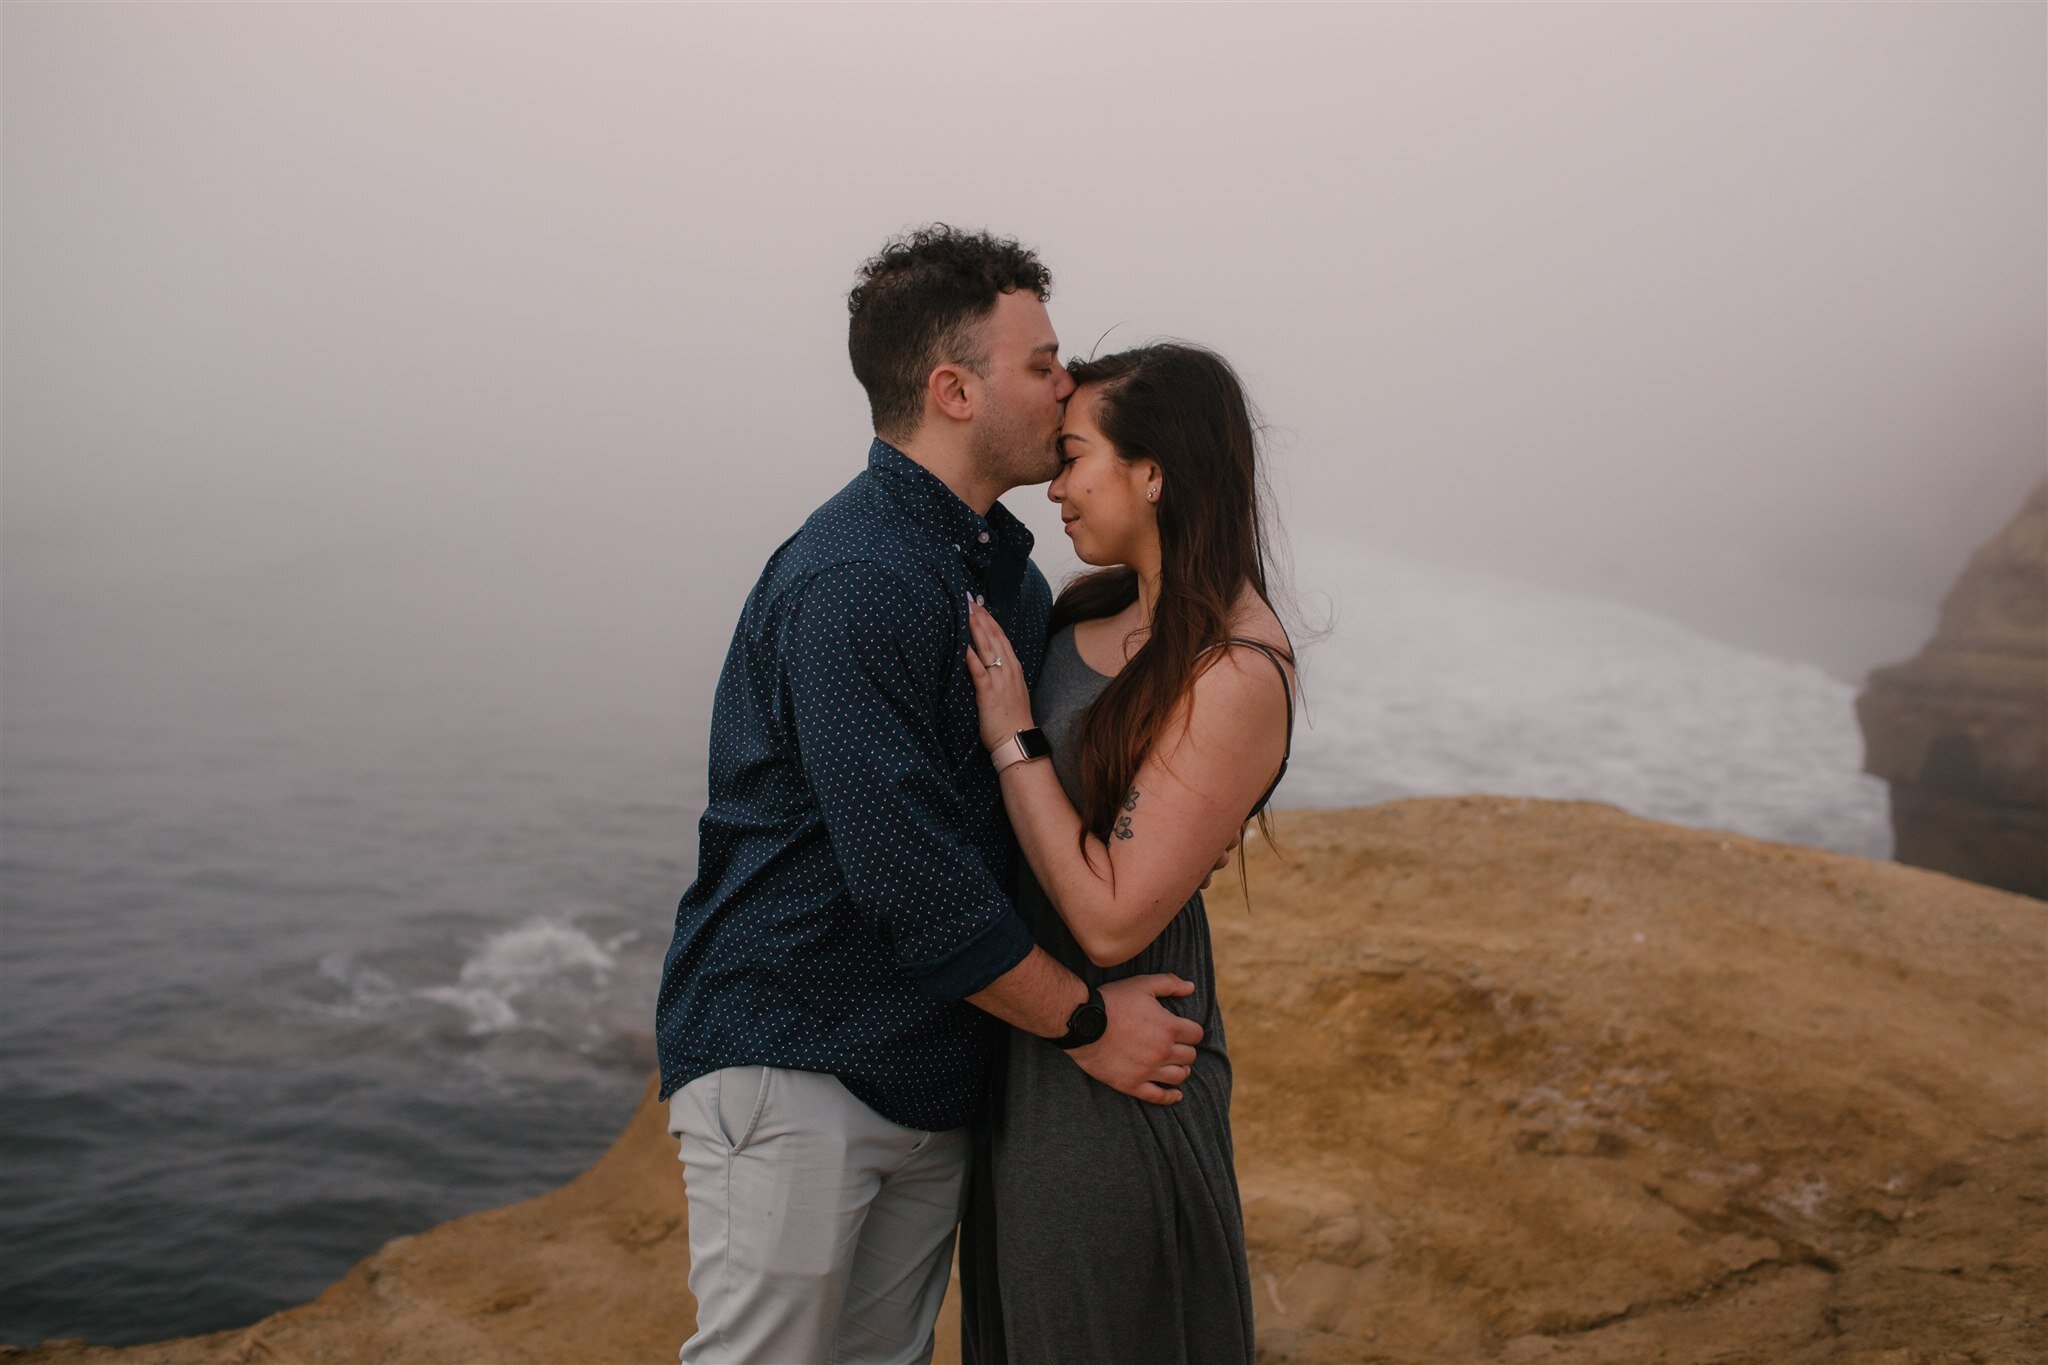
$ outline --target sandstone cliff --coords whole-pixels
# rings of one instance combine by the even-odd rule
[[[1867,745],[1866,770],[1890,782],[1896,859],[2048,899],[2048,481],[2035,488],[2015,520],[1976,553],[1945,600],[1935,636],[1914,660],[1873,672],[1857,706]]]
[[[1249,912],[1227,875],[1210,903],[1238,1088],[1234,1112],[1265,1361],[1919,1363],[2048,1361],[2048,911],[2036,902],[1917,869],[1650,823],[1598,804],[1457,798],[1400,802],[1363,811],[1280,813],[1287,864],[1255,846]],[[125,1351],[55,1344],[10,1356],[17,1361],[599,1362],[668,1360],[687,1326],[685,1202],[660,1115],[644,1104],[611,1152],[560,1191],[387,1244],[312,1303],[244,1329]],[[956,1359],[949,1305],[939,1359]]]

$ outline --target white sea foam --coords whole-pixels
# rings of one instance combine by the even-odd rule
[[[1653,819],[1886,859],[1891,849],[1886,786],[1862,771],[1863,743],[1854,715],[1854,689],[1810,665],[1757,655],[1698,635],[1640,610],[1466,570],[1408,560],[1301,533],[1295,537],[1296,584],[1312,623],[1326,601],[1334,616],[1332,632],[1303,655],[1307,706],[1278,806],[1354,806],[1407,796],[1476,793],[1601,800]]]
[[[466,1015],[470,1034],[491,1034],[517,1028],[523,1020],[516,1003],[522,998],[553,986],[587,990],[604,985],[617,962],[612,952],[572,924],[550,919],[532,919],[516,927],[490,936],[461,967],[456,983],[417,989],[417,997],[449,1005]]]
[[[317,972],[321,978],[345,988],[348,995],[337,1001],[312,1002],[311,1008],[320,1013],[342,1018],[364,1018],[381,1012],[402,996],[399,988],[386,974],[358,963],[353,953],[336,951],[325,954],[317,962]]]

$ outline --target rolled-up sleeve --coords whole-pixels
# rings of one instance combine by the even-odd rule
[[[964,666],[953,655],[957,629],[942,587],[914,584],[880,564],[850,563],[827,568],[802,585],[788,605],[779,642],[801,764],[853,904],[884,928],[904,969],[927,995],[950,1001],[978,992],[1024,959],[1033,946],[1030,935],[967,832],[967,816],[940,729],[940,692],[951,668]]]

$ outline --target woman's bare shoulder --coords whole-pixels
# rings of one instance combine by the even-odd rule
[[[1237,639],[1249,640],[1268,645],[1290,659],[1294,650],[1284,627],[1273,608],[1247,584],[1234,605],[1228,634]]]
[[[1277,661],[1245,644],[1212,646],[1213,657],[1198,673],[1196,691],[1230,711],[1248,704],[1261,709],[1269,699],[1277,712],[1282,694],[1274,686],[1274,662],[1278,662],[1286,674],[1287,691],[1293,690],[1293,649],[1282,622],[1270,606],[1248,585],[1235,605],[1228,629],[1229,640],[1265,645],[1278,655]]]

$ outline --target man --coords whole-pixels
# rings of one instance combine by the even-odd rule
[[[698,878],[681,900],[656,1008],[662,1084],[686,1173],[697,1331],[680,1351],[683,1362],[929,1361],[963,1195],[970,1120],[980,1100],[997,1019],[1057,1041],[1090,1076],[1140,1099],[1172,1104],[1202,1030],[1158,1002],[1193,988],[1174,976],[1137,977],[1092,991],[1033,944],[1006,896],[1015,855],[965,665],[970,597],[1001,622],[1020,656],[1000,662],[1037,678],[1051,594],[1028,555],[1032,536],[996,499],[1008,489],[1051,479],[1068,379],[1045,307],[1051,278],[1032,253],[1013,242],[936,226],[886,244],[850,295],[850,360],[869,397],[875,433],[866,468],[772,555],[743,609],[716,693]],[[1040,761],[1037,747],[1022,739],[996,761]]]

